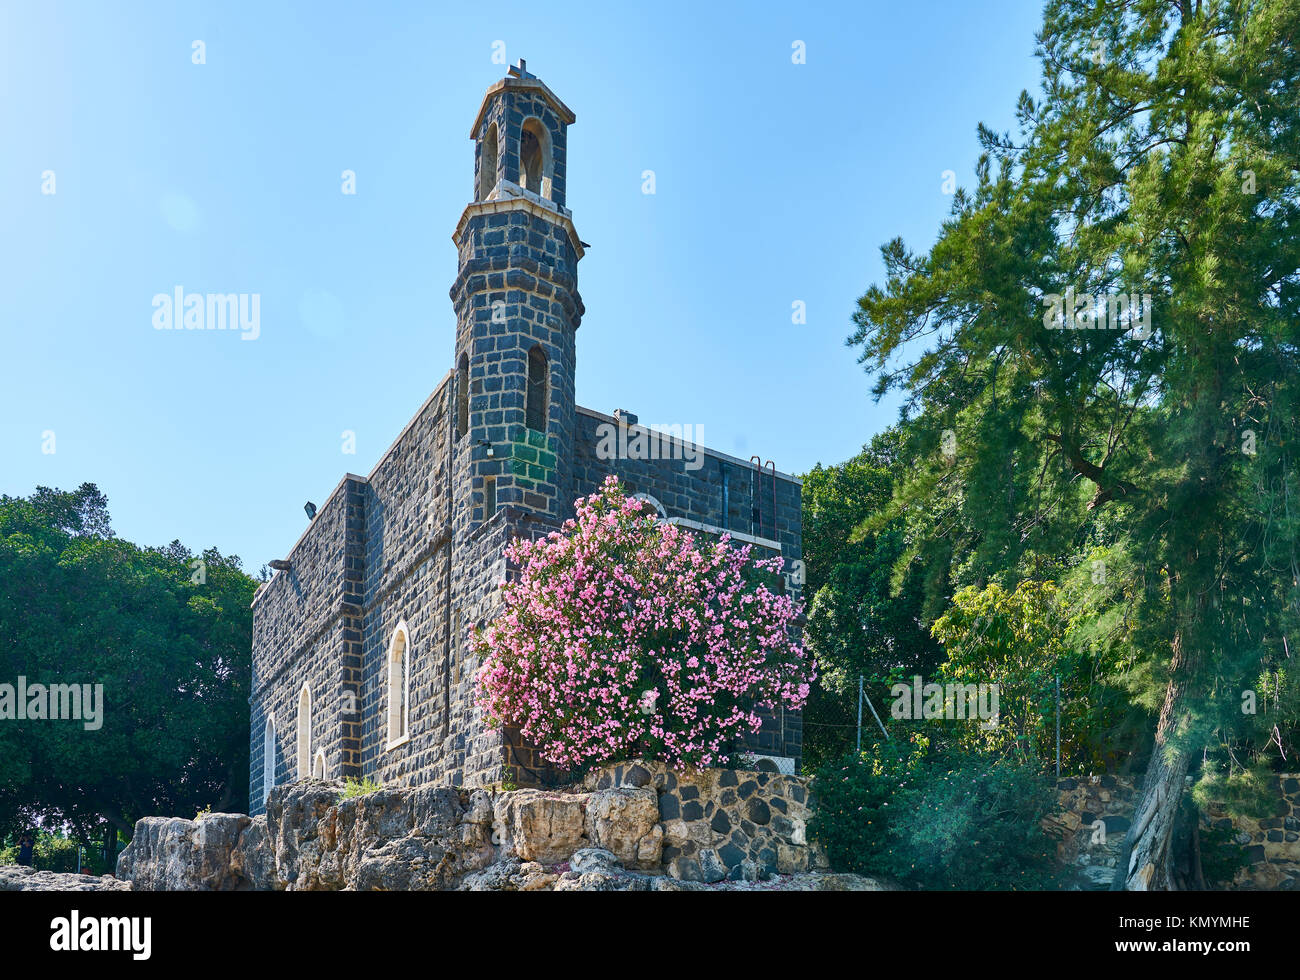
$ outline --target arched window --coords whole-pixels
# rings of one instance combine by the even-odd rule
[[[264,787],[264,800],[268,798],[275,785],[276,767],[276,729],[273,713],[267,717],[264,729],[264,759],[263,763]]]
[[[312,777],[316,779],[327,779],[326,760],[325,755],[323,750],[318,750],[313,763],[312,772]]]
[[[635,493],[632,498],[643,501],[642,514],[648,516],[652,516],[649,511],[654,510],[654,515],[659,519],[666,519],[667,515],[664,506],[654,497],[646,493]]]
[[[520,183],[522,187],[542,197],[550,199],[551,193],[551,156],[549,135],[538,119],[530,118],[524,122],[521,133],[520,144]]]
[[[528,380],[526,396],[526,428],[545,433],[548,413],[548,364],[546,356],[539,346],[535,346],[528,352]]]
[[[406,624],[402,620],[394,631],[388,654],[388,742],[390,748],[408,735],[409,650],[409,642]]]
[[[468,377],[469,371],[467,353],[462,353],[459,359],[456,378],[456,435],[457,439],[465,435],[469,426],[469,394],[468,389],[469,381]]]
[[[479,165],[479,177],[478,200],[487,200],[495,188],[497,181],[498,147],[497,127],[494,122],[489,128],[482,142]]]
[[[309,775],[311,740],[311,696],[309,687],[305,683],[299,696],[297,718],[297,779],[306,779]]]

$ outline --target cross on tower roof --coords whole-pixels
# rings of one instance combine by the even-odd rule
[[[520,58],[517,65],[508,67],[508,75],[523,79],[536,78],[536,76],[528,72],[526,66],[526,60]]]

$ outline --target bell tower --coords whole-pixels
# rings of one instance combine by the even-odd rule
[[[575,337],[584,309],[577,287],[577,263],[585,253],[566,205],[567,129],[576,116],[521,62],[487,90],[470,134],[475,144],[474,193],[452,236],[458,251],[458,274],[449,292],[457,318],[455,357],[456,412],[453,421],[454,457],[459,486],[455,523],[461,531],[472,531],[501,507],[510,506],[558,521],[572,504],[571,465],[575,423]]]

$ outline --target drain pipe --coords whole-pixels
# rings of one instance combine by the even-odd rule
[[[725,529],[729,529],[729,471],[726,463],[719,461],[719,466],[721,470],[722,480],[722,517],[719,525]]]

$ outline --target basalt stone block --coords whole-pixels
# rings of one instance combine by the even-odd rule
[[[719,776],[718,783],[719,787],[734,787],[738,785],[738,780],[736,772],[732,770],[723,770]]]
[[[682,820],[691,821],[702,819],[703,815],[703,808],[697,801],[692,800],[683,804],[682,809]]]
[[[1109,815],[1103,818],[1107,834],[1115,834],[1126,832],[1129,828],[1130,824],[1130,820],[1126,817],[1118,815]]]
[[[699,787],[692,785],[688,785],[681,788],[679,795],[683,801],[697,799],[699,798]]]
[[[766,826],[771,820],[771,812],[768,804],[760,798],[755,797],[748,800],[744,805],[743,812],[746,818],[753,824],[757,826]]]
[[[717,852],[711,849],[704,849],[699,852],[698,858],[701,871],[701,880],[708,882],[717,882],[725,879],[729,870],[719,857]]]
[[[681,808],[678,799],[670,792],[666,792],[659,795],[658,803],[661,820],[666,821],[678,819],[681,815]]]
[[[701,882],[705,880],[698,860],[693,857],[682,856],[672,861],[667,869],[670,877],[684,881]]]
[[[725,834],[730,832],[731,828],[731,822],[725,810],[718,810],[713,816],[710,825],[713,830],[720,834]]]
[[[781,813],[788,813],[786,800],[777,797],[773,797],[768,801],[771,808],[776,810]]]
[[[748,780],[738,787],[738,794],[741,799],[746,799],[751,796],[756,791],[758,787],[756,782],[752,780]]]
[[[733,869],[748,857],[745,850],[730,843],[725,845],[716,852],[718,856],[725,866],[729,869]]]
[[[792,820],[783,815],[777,815],[772,817],[770,824],[773,831],[782,837],[788,838],[792,838],[795,834],[796,827]]]

